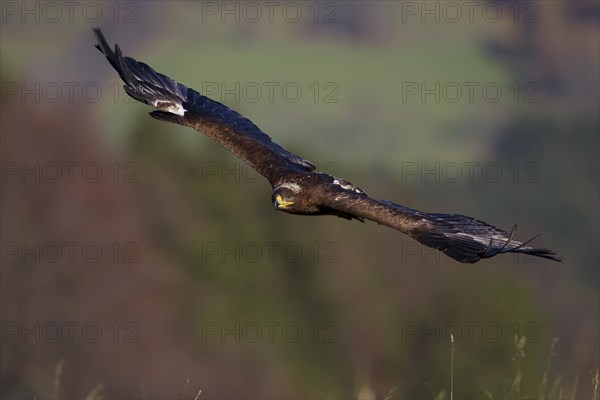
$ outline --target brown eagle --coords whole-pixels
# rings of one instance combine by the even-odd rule
[[[132,98],[157,108],[149,114],[156,119],[194,128],[215,140],[266,178],[273,187],[272,202],[275,209],[293,214],[308,215],[335,215],[346,219],[369,220],[388,226],[408,235],[425,245],[440,250],[457,261],[471,263],[503,253],[523,253],[558,261],[562,261],[554,251],[530,246],[532,239],[523,243],[513,239],[516,227],[509,233],[476,219],[462,215],[431,213],[415,210],[389,201],[372,199],[362,190],[348,181],[315,171],[314,164],[287,151],[275,143],[251,121],[221,103],[214,101],[154,70],[146,64],[129,57],[124,58],[118,45],[112,51],[99,28],[92,28],[97,40],[96,48],[103,53],[124,82],[124,89]]]

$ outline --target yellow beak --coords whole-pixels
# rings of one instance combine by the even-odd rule
[[[275,201],[277,209],[278,208],[284,208],[294,203],[291,201],[283,201],[281,195],[277,195]]]

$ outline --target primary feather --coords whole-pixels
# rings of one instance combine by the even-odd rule
[[[124,82],[124,90],[136,100],[155,107],[159,110],[149,114],[157,119],[177,123],[192,127],[207,134],[255,169],[272,183],[278,179],[279,175],[290,169],[301,171],[311,171],[315,169],[314,164],[291,153],[275,143],[251,121],[230,108],[191,89],[154,70],[149,66],[130,57],[123,57],[119,46],[115,44],[115,52],[110,47],[99,28],[93,28],[98,41],[96,48],[103,53]]]

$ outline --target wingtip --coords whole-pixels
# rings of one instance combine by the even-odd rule
[[[104,38],[104,36],[101,30],[98,26],[94,26],[93,25],[92,30],[99,44]]]
[[[543,257],[561,263],[565,261],[566,260],[557,253],[551,250],[545,249],[543,249],[544,253],[544,255],[540,255]]]
[[[109,45],[100,28],[96,26],[97,27],[92,27],[92,30],[96,38],[96,42],[95,47],[96,48],[107,57],[111,58],[115,56]]]
[[[565,260],[557,254],[559,253],[552,250],[545,248],[534,248],[529,252],[527,253],[540,257],[544,258],[558,262],[562,262]],[[519,246],[517,250],[528,245],[530,243],[542,235],[542,231],[536,235]]]
[[[560,256],[557,252],[546,248],[534,248],[528,247],[530,248],[520,248],[513,252],[526,254],[547,259],[558,262],[563,262],[564,258]]]
[[[102,47],[101,49],[99,37],[102,36],[102,33],[99,27],[92,27],[92,30],[94,35],[96,39],[95,48],[102,52]]]

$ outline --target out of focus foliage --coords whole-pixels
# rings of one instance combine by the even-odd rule
[[[562,264],[508,256],[471,265],[458,264],[388,228],[330,217],[306,218],[272,211],[269,185],[227,151],[195,131],[148,118],[149,107],[126,100],[113,70],[94,49],[88,24],[2,24],[2,93],[13,83],[97,81],[104,90],[101,101],[44,102],[7,94],[2,100],[2,162],[98,162],[107,172],[114,162],[136,166],[133,184],[112,181],[48,184],[2,176],[2,243],[24,243],[78,241],[137,243],[139,262],[47,263],[3,255],[1,312],[4,323],[96,322],[104,327],[129,321],[139,327],[138,341],[33,341],[9,334],[2,342],[2,397],[84,397],[99,383],[106,398],[193,398],[200,388],[204,398],[349,398],[374,393],[380,399],[396,386],[391,398],[427,398],[450,387],[450,333],[460,333],[455,344],[454,397],[477,398],[491,392],[495,398],[533,398],[571,391],[578,379],[577,397],[592,395],[589,372],[598,369],[598,129],[598,9],[589,2],[536,2],[538,21],[526,24],[503,18],[499,23],[403,20],[402,2],[339,2],[338,23],[221,23],[220,18],[201,20],[201,3],[183,2],[141,2],[139,23],[101,25],[109,41],[119,43],[125,53],[198,90],[220,88],[213,96],[251,119],[283,147],[356,184],[372,196],[427,210],[471,215],[508,230],[518,221],[520,239],[544,233],[536,242],[558,250],[567,260]],[[487,101],[477,90],[475,101],[406,97],[407,84],[495,83],[505,90],[500,102]],[[235,87],[251,84],[264,88],[264,82],[278,83],[273,102],[265,93],[256,102]],[[304,90],[298,102],[286,99],[279,88],[291,82]],[[515,336],[527,336],[524,356],[516,356]],[[54,367],[61,359],[65,362],[58,388],[53,383]],[[501,170],[500,179],[490,179],[483,168],[490,165]],[[548,355],[555,337],[560,338],[548,372]],[[448,175],[449,167],[460,166],[461,179]],[[468,178],[465,165],[475,165],[473,179]],[[508,14],[512,4],[493,2]],[[223,93],[223,85],[239,95]]]

